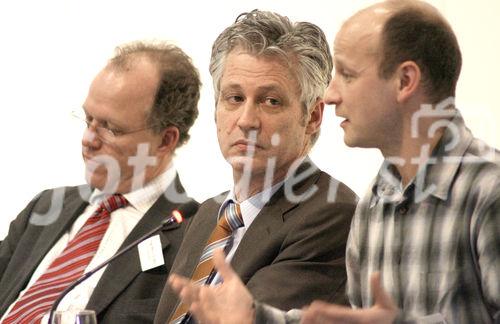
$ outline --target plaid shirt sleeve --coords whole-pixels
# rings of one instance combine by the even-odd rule
[[[359,236],[361,231],[364,231],[361,227],[361,217],[367,213],[365,211],[367,204],[366,200],[362,200],[358,205],[352,221],[346,248],[346,267],[348,279],[347,284],[347,296],[352,307],[361,309],[362,305],[361,289],[360,256],[360,247]]]
[[[496,191],[495,198],[488,209],[479,216],[473,234],[473,238],[476,242],[477,255],[483,293],[488,306],[493,309],[494,317],[497,321],[500,321],[500,282],[499,278],[500,274],[500,189],[497,187],[493,189]]]

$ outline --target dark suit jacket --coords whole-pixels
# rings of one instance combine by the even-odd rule
[[[187,224],[184,223],[168,227],[159,233],[166,265],[142,272],[137,248],[133,248],[108,265],[85,308],[95,310],[99,323],[152,323],[161,292],[180,244]],[[7,309],[16,299],[21,290],[25,288],[34,271],[45,255],[88,205],[79,192],[79,188],[88,189],[89,186],[58,188],[64,190],[63,206],[56,221],[46,226],[33,225],[33,213],[50,215],[51,201],[55,189],[44,191],[27,206],[11,224],[8,235],[0,246],[0,314],[3,315]],[[180,204],[171,202],[162,194],[127,237],[122,246],[129,244],[157,226]],[[187,200],[186,196],[178,177],[169,189],[175,188]]]
[[[247,230],[236,251],[231,264],[251,292],[255,299],[285,310],[302,307],[317,299],[346,304],[345,289],[346,276],[345,267],[345,249],[351,219],[356,205],[357,197],[348,187],[317,169],[313,174],[293,187],[296,195],[318,188],[306,201],[292,202],[286,198],[284,188],[279,189],[261,211]],[[216,223],[220,204],[212,199],[203,203],[192,221],[188,226],[185,237],[171,271],[187,277],[192,275],[207,241]],[[166,284],[158,308],[154,323],[163,324],[172,316],[178,302],[177,295]],[[328,199],[329,188],[337,186],[336,197]],[[312,162],[306,161],[299,169],[299,173]]]

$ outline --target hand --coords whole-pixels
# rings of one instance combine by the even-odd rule
[[[220,249],[214,252],[213,259],[215,267],[223,279],[223,283],[215,286],[198,285],[186,278],[174,274],[170,276],[168,282],[181,299],[183,303],[189,305],[190,312],[194,315],[198,322],[205,324],[248,323],[254,323],[253,298],[250,293],[234,271],[225,261],[224,253]]]
[[[309,307],[304,310],[301,323],[307,324],[318,323],[349,323],[353,324],[370,323],[384,324],[388,323],[392,323],[398,314],[398,310],[391,298],[382,287],[380,283],[380,275],[378,272],[371,275],[371,286],[375,303],[371,308],[365,309],[354,309],[318,301],[313,302]]]

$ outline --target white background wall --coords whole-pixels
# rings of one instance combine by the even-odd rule
[[[78,1],[70,0],[20,0],[0,2],[0,121],[0,239],[6,235],[9,224],[34,195],[45,188],[83,183],[83,164],[80,157],[80,133],[69,117],[70,111],[81,106],[91,80],[111,55],[115,45],[138,39],[168,39],[181,47],[191,56],[201,72],[203,84],[199,118],[192,130],[190,143],[178,151],[175,163],[190,194],[200,201],[231,187],[231,170],[219,153],[213,120],[214,102],[208,67],[211,45],[219,33],[234,20],[239,13],[256,8],[275,11],[296,20],[312,21],[322,27],[331,42],[342,21],[357,10],[373,2],[364,0],[342,1],[338,0],[276,1],[254,0],[169,1],[165,0],[96,0]],[[500,116],[497,106],[500,48],[498,36],[500,29],[500,0],[459,1],[455,0],[431,0],[447,17],[456,31],[462,49],[464,62],[458,89],[457,102],[475,135],[500,148],[500,132],[497,128]],[[322,134],[312,153],[313,158],[319,166],[346,183],[361,195],[378,169],[382,157],[375,150],[348,149],[343,143],[339,123],[330,107],[326,112]]]

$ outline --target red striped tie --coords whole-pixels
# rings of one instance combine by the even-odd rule
[[[74,238],[71,240],[63,251],[50,265],[43,275],[32,285],[14,305],[7,316],[2,323],[4,324],[17,323],[40,323],[45,313],[49,311],[53,303],[59,295],[62,292],[73,282],[83,275],[84,271],[94,256],[109,225],[111,212],[126,205],[128,202],[121,194],[116,194],[102,202],[94,213],[85,223]]]

